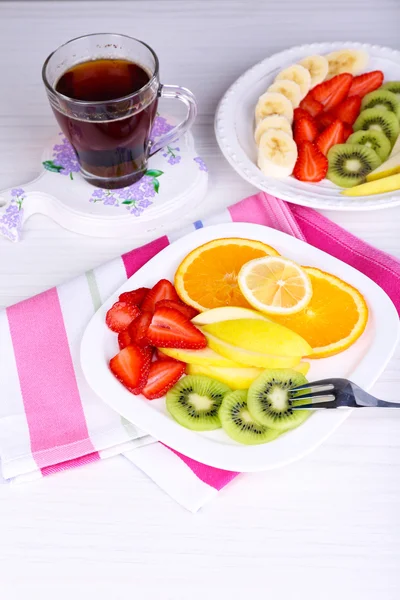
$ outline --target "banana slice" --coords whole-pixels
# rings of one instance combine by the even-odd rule
[[[282,71],[276,76],[275,81],[284,80],[289,80],[293,81],[298,84],[301,90],[302,98],[307,94],[311,86],[311,76],[309,71],[303,66],[299,64],[295,64],[290,66]]]
[[[291,135],[279,129],[269,129],[261,135],[257,163],[264,175],[277,178],[283,178],[289,176],[292,172],[297,159],[297,147]]]
[[[293,108],[291,103],[286,96],[280,93],[267,92],[260,96],[255,109],[255,116],[257,125],[262,119],[270,115],[275,114],[285,116],[291,124],[293,120]]]
[[[298,107],[302,98],[302,93],[299,85],[291,80],[278,80],[271,85],[266,92],[275,92],[280,93],[287,97],[291,103],[294,108]]]
[[[330,78],[336,75],[346,72],[355,75],[361,72],[366,68],[369,58],[368,54],[362,50],[345,49],[333,52],[325,56],[328,62],[329,66],[328,74],[327,78]]]
[[[291,125],[289,121],[286,117],[277,114],[273,114],[260,121],[257,126],[254,135],[255,140],[257,145],[259,145],[260,139],[263,133],[265,133],[269,129],[275,129],[283,131],[292,137],[292,129]]]
[[[327,60],[324,56],[318,55],[312,55],[305,58],[298,63],[308,70],[310,74],[311,78],[311,88],[320,83],[325,79],[328,73],[329,68],[329,64]]]

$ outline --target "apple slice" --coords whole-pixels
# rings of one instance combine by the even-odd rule
[[[208,310],[199,314],[191,320],[196,325],[205,325],[223,321],[242,319],[270,320],[264,315],[257,311],[241,307],[226,306],[224,307],[220,307]]]

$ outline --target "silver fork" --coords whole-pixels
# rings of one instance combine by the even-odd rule
[[[378,399],[364,391],[363,389],[349,380],[336,378],[320,380],[306,384],[293,388],[289,391],[291,404],[292,409],[334,409],[347,407],[351,408],[366,407],[400,408],[400,403],[389,402]]]

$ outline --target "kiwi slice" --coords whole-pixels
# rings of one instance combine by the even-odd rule
[[[267,427],[257,422],[249,412],[247,404],[247,390],[236,390],[226,395],[223,400],[219,411],[219,415],[221,422],[223,428],[229,437],[238,442],[247,445],[253,445],[268,442],[274,439],[279,435],[279,431]]]
[[[391,149],[391,144],[387,137],[380,131],[375,130],[371,130],[363,131],[363,130],[352,133],[346,141],[347,144],[356,144],[365,146],[372,149],[378,155],[382,162],[389,156]]]
[[[400,116],[400,102],[396,95],[390,91],[386,90],[378,89],[367,94],[363,99],[361,105],[361,111],[368,109],[377,108],[377,109],[389,111],[395,114],[398,119]]]
[[[385,83],[380,88],[388,91],[394,93],[397,97],[400,102],[400,81],[393,81]]]
[[[222,427],[218,413],[223,399],[231,390],[228,386],[213,379],[202,375],[185,376],[172,388],[167,392],[166,399],[166,407],[174,419],[181,425],[189,429],[199,431],[213,430]]]
[[[306,378],[301,374],[291,369],[265,370],[251,385],[248,392],[247,403],[250,414],[259,422],[267,427],[280,431],[285,431],[293,428],[303,423],[309,415],[309,411],[305,410],[293,410],[289,392],[291,388],[307,383]]]
[[[346,143],[333,146],[329,151],[327,156],[329,165],[328,167],[327,178],[340,187],[352,187],[361,183],[365,180],[366,175],[379,166],[382,162],[375,151],[365,145],[351,144]]]
[[[393,112],[376,108],[370,108],[362,111],[353,126],[353,131],[366,130],[378,130],[385,134],[392,144],[393,145],[397,138],[400,129],[399,122],[396,116]]]

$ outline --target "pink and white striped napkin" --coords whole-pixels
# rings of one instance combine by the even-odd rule
[[[196,511],[238,474],[206,466],[184,456],[157,442],[108,408],[91,390],[84,379],[79,362],[80,339],[89,320],[98,307],[128,278],[148,260],[178,237],[172,235],[159,238],[71,281],[0,312],[0,453],[4,478],[9,481],[33,479],[120,453],[146,473],[164,490],[187,509]],[[376,281],[390,296],[400,312],[400,261],[368,245],[312,210],[288,204],[264,193],[259,193],[204,221],[197,221],[178,236],[208,225],[233,221],[263,224],[294,235],[352,265]]]

